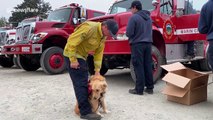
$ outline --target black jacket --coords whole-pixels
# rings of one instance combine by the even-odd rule
[[[198,29],[200,33],[205,34],[207,34],[207,40],[213,40],[213,7],[212,9],[213,5],[213,0],[209,0],[206,4],[205,3],[201,10],[200,16]]]

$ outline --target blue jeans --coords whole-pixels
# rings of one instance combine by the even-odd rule
[[[86,115],[92,112],[91,110],[91,106],[88,100],[89,95],[88,92],[88,67],[86,61],[82,59],[78,59],[79,65],[80,63],[80,68],[78,69],[74,69],[70,67],[70,62],[69,58],[65,57],[65,60],[67,64],[67,68],[73,84],[75,95],[77,99],[79,106],[81,116],[82,115]]]
[[[207,56],[208,60],[208,61],[211,67],[212,72],[213,70],[213,40],[209,40],[209,47],[207,52],[208,58]]]
[[[136,91],[140,93],[144,91],[144,87],[145,85],[147,89],[153,89],[154,87],[153,79],[152,68],[152,60],[151,49],[152,43],[147,43],[143,42],[145,43],[140,43],[132,44],[131,47],[131,56],[132,64],[133,64],[136,77],[136,83],[135,87]]]

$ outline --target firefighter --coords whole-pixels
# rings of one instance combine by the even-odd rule
[[[133,14],[129,20],[128,22],[127,29],[126,33],[129,38],[129,42],[131,49],[131,60],[134,67],[134,69],[136,77],[136,84],[134,89],[130,89],[128,92],[132,94],[143,95],[144,90],[144,86],[146,86],[145,92],[149,94],[153,94],[153,87],[154,89],[152,70],[152,63],[151,48],[153,40],[152,39],[152,22],[149,11],[142,10],[142,5],[140,1],[133,1],[131,5],[131,10]]]
[[[198,29],[201,34],[207,34],[207,39],[209,43],[208,52],[207,50],[208,61],[211,67],[211,68],[213,72],[213,10],[212,8],[213,4],[213,0],[209,0],[206,4],[204,4],[201,10],[199,22]]]
[[[92,112],[91,110],[91,106],[88,100],[88,69],[86,61],[87,55],[88,57],[88,52],[93,51],[94,51],[94,59],[95,71],[95,75],[100,75],[100,71],[102,62],[103,53],[105,41],[107,36],[110,36],[115,37],[116,34],[118,30],[118,25],[115,20],[110,19],[101,23],[99,22],[95,22],[87,21],[78,26],[75,30],[69,37],[66,45],[64,50],[64,54],[67,65],[67,68],[73,84],[73,86],[77,100],[79,105],[80,113],[80,117],[83,119],[101,119],[101,116]]]

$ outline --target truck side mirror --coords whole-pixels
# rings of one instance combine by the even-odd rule
[[[73,20],[72,20],[74,24],[77,24],[78,23],[78,19],[77,18],[73,18]]]
[[[157,0],[153,0],[152,3],[153,6],[157,6],[159,3]]]
[[[84,22],[87,18],[87,9],[82,7],[80,9],[80,16],[81,20],[79,21]]]
[[[177,0],[177,5],[176,16],[179,17],[183,15],[183,12],[185,8],[185,0]]]

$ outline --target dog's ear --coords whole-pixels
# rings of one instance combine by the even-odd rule
[[[106,80],[105,77],[104,78],[101,74],[99,77],[98,75],[98,79],[101,81],[105,81]]]
[[[92,80],[94,79],[94,75],[92,75],[92,77],[91,75],[89,79]]]
[[[105,89],[107,88],[107,84],[105,83],[102,84],[102,89],[106,90]]]
[[[102,76],[103,77],[103,81],[106,81],[106,78]]]

